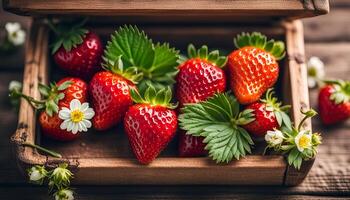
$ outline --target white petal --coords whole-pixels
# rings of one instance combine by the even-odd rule
[[[70,120],[66,119],[68,120],[65,120],[61,123],[60,128],[63,130],[67,129],[68,124]]]
[[[307,82],[308,80],[308,87],[310,88],[314,88],[315,87],[317,83],[315,79],[311,77],[308,77]]]
[[[72,131],[74,124],[73,122],[69,121],[67,126],[67,130],[68,132]]]
[[[85,112],[89,107],[89,103],[86,102],[81,105],[81,109],[79,109],[83,112]]]
[[[73,123],[73,126],[72,133],[75,134],[79,131],[78,130],[79,127],[77,123]]]
[[[84,113],[84,118],[87,119],[92,119],[95,114],[94,110],[92,108],[88,108]]]
[[[8,33],[11,34],[18,31],[18,29],[19,31],[21,27],[19,23],[15,22],[17,23],[6,23],[5,28]]]
[[[82,124],[83,122],[86,127],[87,128],[91,128],[92,125],[90,121],[85,119],[82,121]]]
[[[59,112],[59,118],[65,120],[65,119],[69,119],[70,117],[71,111],[67,108],[63,107]]]
[[[79,100],[75,99],[73,99],[70,103],[70,110],[74,110],[79,109],[80,111],[81,105],[81,104]]]
[[[22,30],[20,30],[15,33],[16,34],[9,35],[9,40],[16,46],[22,45],[25,41],[25,39],[26,33]]]
[[[79,131],[82,131],[86,132],[87,130],[87,128],[83,122],[79,122]]]

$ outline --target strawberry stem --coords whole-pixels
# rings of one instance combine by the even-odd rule
[[[16,99],[21,97],[23,98],[29,103],[36,109],[42,108],[40,106],[40,105],[44,105],[45,103],[45,101],[43,101],[37,100],[32,97],[26,95],[16,90],[12,90],[14,91],[11,91],[10,96],[12,98],[16,98]]]
[[[299,124],[297,129],[298,131],[299,133],[300,131],[302,127],[302,126],[308,118],[311,118],[315,116],[316,114],[317,116],[317,112],[315,110],[311,109],[309,110],[304,112],[302,109],[300,112],[305,115],[304,117]]]
[[[62,155],[58,153],[51,150],[45,148],[38,145],[33,144],[31,143],[25,142],[20,145],[25,146],[27,146],[37,149],[50,155],[57,158],[62,158]]]

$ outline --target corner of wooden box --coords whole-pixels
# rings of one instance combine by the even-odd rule
[[[284,182],[284,185],[287,186],[294,186],[298,185],[303,182],[303,181],[306,177],[308,173],[314,164],[315,158],[307,161],[305,161],[303,162],[301,167],[299,170],[293,167],[288,165],[286,171]]]

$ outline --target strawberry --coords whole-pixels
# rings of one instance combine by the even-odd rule
[[[119,56],[119,59],[115,62],[107,61],[104,65],[106,70],[101,72],[96,73],[93,77],[89,85],[89,89],[92,99],[93,107],[96,113],[93,119],[93,125],[95,129],[100,130],[105,130],[110,128],[119,123],[123,118],[125,114],[128,109],[133,103],[132,99],[129,92],[130,88],[135,88],[135,83],[140,79],[142,74],[138,74],[136,67],[131,67],[124,70],[124,66]]]
[[[325,125],[329,125],[334,124],[347,119],[350,117],[350,82],[348,81],[336,80],[338,81],[324,81],[328,84],[320,90],[318,99],[319,109],[320,116],[322,121]]]
[[[283,106],[281,108],[281,104],[276,97],[273,97],[273,89],[269,89],[266,93],[266,98],[262,99],[258,102],[255,102],[246,106],[246,109],[253,110],[254,120],[251,122],[243,126],[249,133],[257,137],[261,137],[265,135],[267,131],[276,129],[280,128],[283,124],[291,130],[291,122],[289,116],[285,113],[290,107],[289,105]]]
[[[93,77],[90,83],[90,92],[92,96],[93,105],[96,111],[96,115],[93,120],[94,127],[99,130],[105,130],[115,125],[120,122],[128,109],[133,103],[129,90],[137,85],[138,90],[144,92],[149,83],[158,88],[164,88],[165,85],[170,85],[175,82],[174,77],[177,71],[178,52],[174,48],[170,48],[168,44],[155,44],[149,39],[145,33],[134,26],[123,26],[113,33],[110,39],[107,43],[103,58],[104,62],[103,65],[106,71],[98,73]]]
[[[277,61],[283,58],[285,54],[283,42],[271,40],[267,41],[267,37],[259,33],[255,32],[251,34],[247,33],[243,33],[234,39],[235,46],[239,49],[232,52],[228,57],[227,65],[229,73],[229,80],[231,89],[241,104],[248,104],[259,100],[259,99],[266,90],[274,85],[278,78],[279,72],[279,66]]]
[[[80,77],[86,79],[90,79],[93,75],[95,73],[101,69],[100,63],[103,50],[103,46],[99,36],[92,32],[85,29],[81,28],[82,25],[68,27],[60,26],[55,27],[50,23],[49,23],[56,36],[56,39],[54,43],[52,52],[55,62],[60,68],[64,70],[71,75]]]
[[[185,103],[196,103],[207,99],[217,93],[225,92],[226,82],[225,72],[220,68],[224,66],[227,60],[224,56],[219,57],[219,51],[217,50],[213,51],[208,54],[208,46],[202,46],[197,52],[194,46],[191,43],[188,48],[189,59],[179,66],[179,72],[176,77],[177,84],[176,87],[176,96],[182,108]],[[194,137],[190,135],[180,134],[179,143],[179,152],[180,156],[191,156],[189,157],[205,155],[207,153],[204,149],[205,146],[202,141],[204,139],[200,137]]]
[[[135,155],[139,162],[143,164],[148,164],[153,161],[168,144],[175,134],[177,127],[177,117],[175,111],[171,110],[177,106],[170,103],[171,98],[172,96],[170,87],[156,91],[153,86],[149,86],[146,90],[143,99],[137,91],[133,89],[130,90],[132,96],[136,104],[130,107],[125,116],[124,121],[124,127],[129,139],[130,144]]]
[[[33,98],[25,95],[21,93],[13,94],[11,95],[16,95],[25,99],[32,105],[37,109],[44,109],[44,111],[41,111],[39,115],[39,122],[43,135],[56,140],[63,141],[68,141],[73,140],[79,137],[80,133],[73,134],[73,133],[65,130],[61,130],[60,126],[63,121],[58,115],[58,111],[63,107],[69,107],[70,103],[73,99],[77,99],[82,103],[87,101],[87,84],[82,80],[78,78],[67,77],[62,79],[56,84],[52,83],[48,86],[40,84],[39,86],[39,90],[44,100],[36,100]]]

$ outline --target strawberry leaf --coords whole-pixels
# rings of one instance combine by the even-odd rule
[[[137,67],[150,68],[152,65],[155,56],[154,49],[152,42],[152,40],[148,39],[144,32],[139,30],[136,26],[128,26],[124,26],[119,28],[120,29],[111,35],[111,40],[107,42],[106,50],[105,51],[104,56],[107,60],[116,61],[121,56],[123,62],[125,67],[133,67],[131,66]]]
[[[179,117],[179,124],[182,129],[187,131],[187,134],[194,136],[200,136],[204,137],[203,142],[207,144],[205,148],[209,151],[209,156],[218,163],[225,162],[227,163],[234,159],[238,160],[251,152],[251,146],[254,144],[248,132],[240,126],[244,124],[243,121],[250,121],[252,117],[252,110],[247,110],[243,112],[239,112],[239,104],[234,96],[227,94],[216,94],[215,96],[205,101],[193,104],[185,104],[184,108],[182,108],[182,113]]]
[[[146,34],[135,26],[123,26],[111,36],[111,40],[107,44],[104,54],[104,59],[105,63],[114,62],[119,58],[121,58],[125,69],[132,67],[136,67],[143,75],[138,84],[139,91],[144,91],[151,83],[155,88],[159,89],[175,83],[174,78],[177,72],[178,60],[179,58],[178,51],[173,48],[170,48],[168,43],[160,44],[161,43],[153,44],[152,40],[148,38]]]

